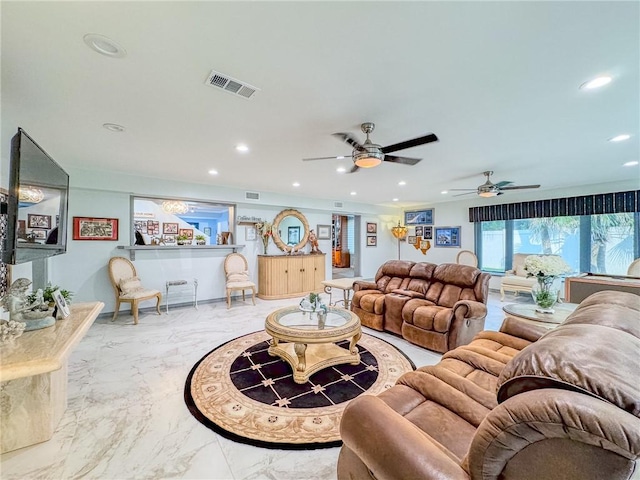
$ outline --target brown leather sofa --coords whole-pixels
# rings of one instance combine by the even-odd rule
[[[470,342],[473,337],[484,328],[484,322],[487,312],[486,306],[490,276],[474,267],[455,264],[437,264],[396,260],[386,262],[378,269],[374,282],[354,281],[354,293],[350,309],[358,315],[363,325],[381,331],[387,331],[400,335],[410,342],[435,351],[444,352]]]
[[[377,396],[360,396],[346,407],[341,423],[342,447],[338,463],[338,479],[481,479],[522,480],[545,479],[629,479],[633,474],[640,452],[640,297],[629,293],[606,291],[588,297],[563,324],[543,335],[541,329],[512,319],[505,320],[500,332],[482,331],[470,344],[446,353],[439,364],[421,368],[400,378],[395,386]]]

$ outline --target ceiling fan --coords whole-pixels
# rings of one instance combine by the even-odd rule
[[[503,191],[525,189],[532,189],[539,188],[540,184],[533,185],[509,186],[514,182],[508,181],[503,181],[495,183],[495,184],[490,181],[490,177],[493,173],[493,171],[486,171],[482,173],[486,176],[486,182],[474,189],[449,189],[452,191],[469,191],[466,193],[459,194],[454,196],[468,195],[474,193],[482,197],[492,197],[503,194]]]
[[[375,124],[370,122],[361,124],[361,129],[366,135],[366,140],[361,144],[350,133],[335,133],[332,135],[354,147],[351,155],[354,165],[348,173],[354,173],[360,168],[370,168],[378,166],[382,161],[409,165],[415,165],[423,159],[387,155],[393,152],[429,143],[438,141],[438,137],[432,133],[416,138],[384,147],[370,141],[369,135],[375,129]],[[348,156],[333,156],[331,157],[303,158],[303,161],[309,161],[331,159],[340,159]]]

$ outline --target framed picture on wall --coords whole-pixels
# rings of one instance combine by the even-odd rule
[[[373,223],[367,222],[366,226],[367,228],[367,233],[370,234],[377,234],[377,223]]]
[[[423,226],[416,226],[415,229],[415,235],[419,237],[421,237],[423,234]]]
[[[415,245],[417,237],[415,235],[413,236],[408,236],[407,239],[407,243],[411,245]]]
[[[377,236],[375,235],[367,235],[367,246],[371,246],[373,247],[377,246]]]
[[[118,218],[100,218],[78,217],[73,217],[73,240],[118,240]]]
[[[331,232],[332,228],[331,225],[322,225],[318,224],[317,227],[317,236],[318,240],[327,240],[331,239]]]
[[[166,245],[167,244],[175,244],[176,242],[176,235],[169,234],[167,235],[163,235],[163,239]]]
[[[48,215],[28,214],[28,227],[30,228],[51,229],[51,217],[52,216]]]
[[[31,233],[34,239],[39,240],[46,240],[47,236],[48,230],[42,229],[32,229],[30,233]]]
[[[287,236],[287,245],[297,245],[300,241],[300,227],[298,226],[290,226],[288,227]]]
[[[188,240],[193,240],[193,236],[194,230],[192,229],[179,229],[179,235],[182,236],[186,236]]]
[[[251,226],[247,226],[246,228],[245,226],[245,240],[248,241],[253,241],[257,240],[257,232],[255,227]]]
[[[149,220],[147,222],[147,233],[150,235],[159,235],[160,231],[159,226],[159,221]]]
[[[424,239],[429,239],[429,240],[433,239],[433,227],[431,226],[424,226],[422,235]]]
[[[435,247],[460,247],[461,245],[460,233],[461,227],[457,226],[455,227],[435,227]]]
[[[211,227],[204,227],[203,232],[205,235],[210,236],[212,232]]]
[[[179,224],[177,223],[163,223],[163,234],[170,234],[174,235],[178,233]]]
[[[434,209],[423,209],[425,210],[407,211],[404,212],[405,219],[404,220],[404,224],[408,226],[417,225],[432,225],[434,220]]]

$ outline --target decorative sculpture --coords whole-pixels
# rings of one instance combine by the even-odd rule
[[[313,254],[320,254],[322,253],[319,248],[318,244],[318,240],[314,230],[312,228],[309,233],[309,237],[308,242],[309,243],[311,248],[310,253]]]
[[[7,294],[0,300],[0,304],[9,312],[10,317],[10,321],[25,323],[24,331],[29,331],[48,327],[54,325],[56,320],[53,316],[53,309],[44,302],[43,293],[40,288],[36,293],[36,299],[31,303],[29,303],[26,291],[32,281],[25,278],[18,278],[11,286]]]

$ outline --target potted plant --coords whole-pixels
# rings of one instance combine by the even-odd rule
[[[51,307],[55,306],[55,301],[53,297],[53,292],[59,290],[66,302],[70,304],[72,299],[73,293],[65,289],[61,289],[58,285],[53,286],[49,283],[43,290],[43,300]],[[36,299],[37,292],[33,292],[28,295],[27,299],[29,303],[33,303]]]
[[[206,239],[205,235],[199,234],[195,236],[196,244],[199,245],[205,245],[206,243]]]
[[[190,241],[188,236],[186,235],[178,235],[176,238],[178,246],[179,245],[191,245],[191,241]]]

